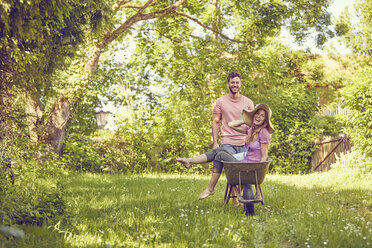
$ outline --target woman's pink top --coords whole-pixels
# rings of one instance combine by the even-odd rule
[[[270,143],[271,139],[271,137],[267,129],[265,128],[264,128],[259,132],[258,137],[255,141],[247,145],[246,143],[245,147],[247,150],[243,160],[240,162],[260,162],[262,157],[261,148],[261,144]],[[246,134],[250,128],[249,126],[246,126]]]

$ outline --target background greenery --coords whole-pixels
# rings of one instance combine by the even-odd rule
[[[76,181],[94,185],[90,177],[98,177],[98,182],[115,181],[110,187],[119,188],[117,181],[139,174],[156,173],[193,174],[183,181],[168,179],[153,193],[157,197],[170,185],[192,185],[195,192],[202,187],[195,178],[210,171],[209,165],[198,165],[187,171],[173,160],[178,156],[191,157],[211,148],[211,110],[216,99],[227,93],[226,77],[231,70],[242,73],[243,84],[241,92],[256,103],[265,102],[272,108],[275,129],[270,148],[270,157],[274,158],[269,171],[274,174],[267,183],[273,190],[268,197],[276,206],[275,216],[260,211],[258,218],[248,220],[248,227],[237,227],[233,232],[216,217],[216,228],[225,235],[218,238],[215,231],[207,231],[196,243],[249,245],[265,243],[273,246],[314,245],[344,241],[339,234],[327,233],[330,238],[325,239],[323,234],[315,232],[318,238],[312,242],[313,226],[302,228],[311,221],[306,214],[318,211],[313,206],[296,221],[282,212],[283,206],[289,207],[289,213],[298,212],[299,207],[295,205],[286,206],[279,197],[289,192],[289,196],[310,193],[301,187],[287,191],[283,185],[295,180],[307,182],[321,180],[325,184],[331,178],[339,178],[330,187],[337,192],[346,185],[355,188],[356,197],[347,204],[344,196],[334,198],[333,202],[343,205],[341,209],[332,209],[336,215],[321,214],[322,218],[315,225],[322,226],[322,222],[335,223],[352,208],[360,205],[363,213],[370,217],[370,202],[359,197],[360,192],[371,194],[368,190],[356,188],[356,181],[370,182],[371,164],[371,32],[371,0],[362,0],[356,6],[360,18],[358,23],[351,22],[347,9],[338,20],[332,20],[327,10],[331,1],[255,1],[158,1],[152,4],[144,1],[25,1],[4,1],[0,5],[0,163],[0,226],[19,226],[29,234],[25,240],[17,240],[1,232],[0,239],[5,246],[13,242],[22,246],[38,246],[39,242],[56,246],[87,246],[78,235],[88,235],[84,228],[90,224],[82,218],[95,216],[92,212],[84,213],[87,208],[73,210],[75,193],[82,189],[84,185],[74,186]],[[328,70],[322,57],[303,51],[293,51],[278,40],[278,35],[284,26],[301,42],[313,30],[316,35],[315,43],[321,47],[327,39],[337,34],[353,52],[352,56],[329,54],[340,66],[337,70]],[[299,176],[309,173],[309,159],[315,148],[312,141],[322,136],[338,136],[341,132],[351,137],[353,152],[340,158],[330,173]],[[180,239],[166,229],[159,240],[129,228],[125,239],[119,241],[128,244],[139,244],[139,237],[160,245],[176,242],[183,244],[195,239],[196,232]],[[121,109],[114,117],[115,129],[98,130],[93,113],[108,102]],[[106,222],[93,227],[92,242],[100,245],[122,233],[109,234],[99,227],[109,229]],[[319,114],[319,108],[325,104],[332,110],[341,105],[349,110],[347,117],[324,117]],[[352,232],[350,242],[359,239],[361,245],[367,244],[368,227],[349,224],[337,229],[357,227],[361,235]],[[171,201],[152,213],[149,208],[143,218],[131,217],[150,224],[152,218],[170,207]],[[236,210],[220,206],[212,210],[219,216],[231,213],[231,219],[236,220]],[[280,226],[290,226],[297,230],[303,229],[305,233],[282,232]],[[195,205],[189,193],[181,191],[179,203],[187,196],[189,205]],[[180,233],[187,229],[177,221],[175,230]],[[137,183],[155,187],[150,178]],[[247,234],[254,229],[265,229],[263,234]],[[194,223],[202,227],[211,223],[198,223],[198,218],[193,214]],[[269,228],[275,219],[281,220],[278,227]],[[139,208],[139,201],[130,203],[129,207]],[[59,134],[50,139],[53,130],[59,130]],[[78,219],[76,226],[72,225],[73,215]],[[346,178],[354,183],[340,184]],[[267,237],[272,234],[279,239],[271,240]],[[172,186],[173,191],[178,192],[178,186]],[[179,219],[176,209],[173,218]],[[280,182],[276,191],[276,177]],[[135,227],[142,222],[132,222]],[[349,218],[361,219],[359,215]]]

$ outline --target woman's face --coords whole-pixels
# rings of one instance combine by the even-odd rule
[[[261,126],[265,121],[266,117],[266,112],[262,109],[260,109],[254,114],[253,119],[253,124],[257,126]]]

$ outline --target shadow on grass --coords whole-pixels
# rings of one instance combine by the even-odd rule
[[[241,209],[235,208],[232,204],[226,205],[223,201],[226,183],[224,175],[216,187],[216,194],[202,201],[197,200],[198,195],[207,185],[209,178],[193,176],[147,176],[97,175],[86,174],[74,177],[67,183],[69,208],[72,220],[67,226],[73,236],[67,242],[72,245],[84,243],[83,246],[92,247],[108,244],[116,246],[144,247],[151,245],[165,246],[178,244],[184,247],[201,246],[206,244],[226,247],[243,245],[249,247],[271,244],[278,247],[303,246],[306,242],[315,246],[326,243],[337,246],[353,244],[352,247],[362,247],[368,243],[369,231],[370,226],[357,224],[364,218],[365,222],[371,222],[370,206],[366,196],[370,195],[370,191],[356,190],[348,190],[338,191],[325,187],[308,188],[268,178],[262,185],[266,205],[256,204],[256,217],[245,217]],[[349,225],[358,230],[346,234],[341,232]]]

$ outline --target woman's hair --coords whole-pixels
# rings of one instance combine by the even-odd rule
[[[248,133],[245,139],[245,144],[249,144],[255,142],[258,137],[259,132],[264,128],[268,126],[268,114],[265,109],[260,108],[253,114],[255,115],[252,115],[252,125],[248,131]],[[253,123],[254,123],[253,119],[256,114],[260,109],[262,109],[265,113],[265,120],[262,125],[258,126],[255,126]]]

